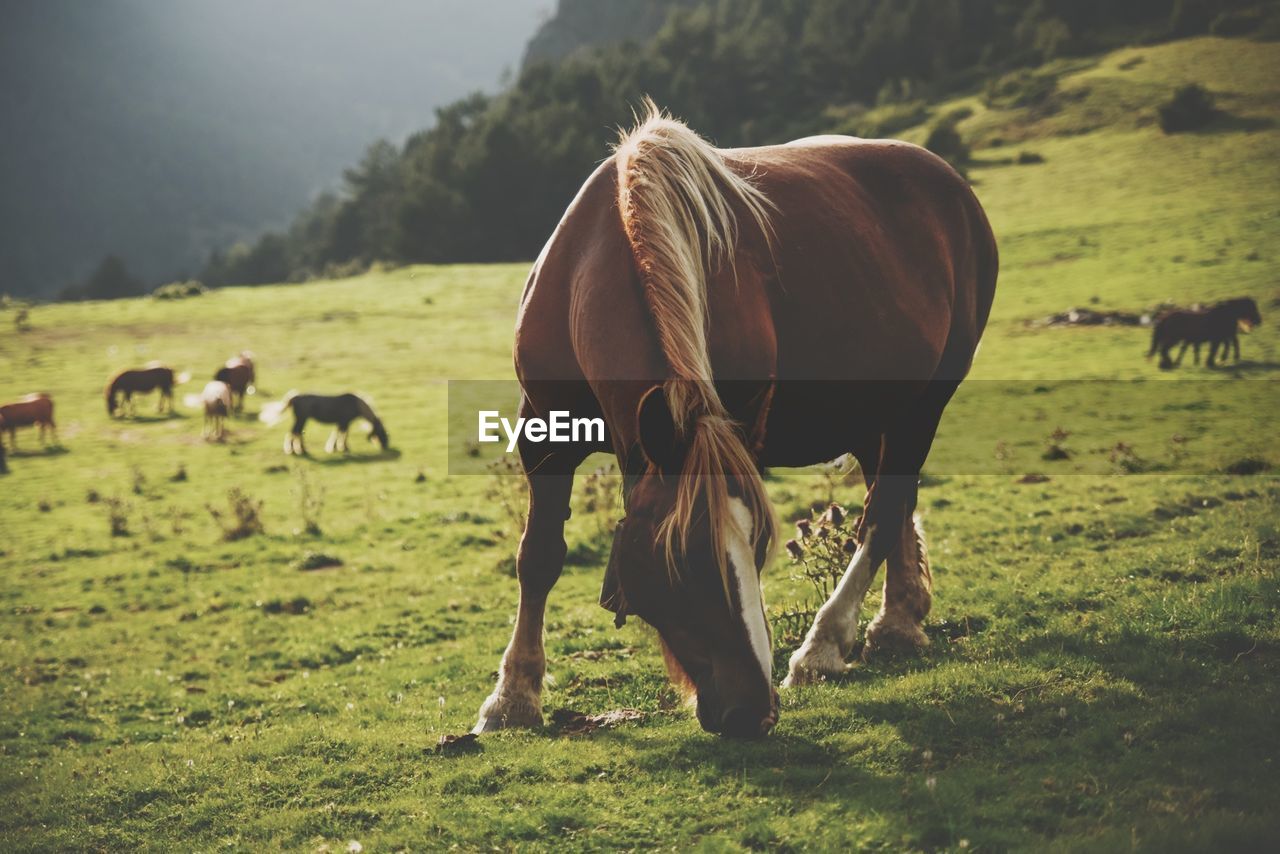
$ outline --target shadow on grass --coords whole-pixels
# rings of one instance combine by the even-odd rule
[[[34,458],[59,456],[71,453],[70,449],[64,445],[60,444],[46,446],[38,450],[16,449],[6,449],[5,453],[10,458]]]
[[[308,454],[302,457],[318,465],[327,466],[342,466],[354,464],[364,464],[397,460],[402,456],[402,452],[395,447],[371,454],[350,453],[320,454]]]
[[[170,412],[126,415],[117,419],[113,418],[113,421],[118,421],[122,423],[148,423],[165,422],[174,419],[187,419],[194,416],[178,410]]]

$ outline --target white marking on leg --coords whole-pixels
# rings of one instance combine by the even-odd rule
[[[743,623],[754,654],[767,680],[772,679],[772,656],[758,571],[756,567],[749,537],[754,521],[744,501],[735,497],[731,500],[730,509],[734,530],[727,543],[730,570],[735,579]]]
[[[867,544],[872,537],[869,531],[863,544],[859,546],[831,597],[820,609],[802,645],[790,659],[788,676],[783,683],[784,687],[808,681],[813,678],[837,675],[845,669],[844,662],[852,649],[856,636],[861,606],[872,580],[874,569]]]

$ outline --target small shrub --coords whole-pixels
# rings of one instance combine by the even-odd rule
[[[89,489],[86,493],[86,503],[95,504],[101,501],[100,493],[94,489]]]
[[[297,469],[298,485],[296,492],[298,497],[299,509],[303,524],[301,528],[294,534],[303,534],[314,537],[322,535],[321,519],[324,505],[324,487],[313,486],[308,478],[306,470],[301,467]]]
[[[233,541],[264,533],[261,517],[263,501],[254,499],[237,487],[228,491],[229,512],[225,513],[210,505],[205,506],[222,531],[222,538],[227,541]]]
[[[1045,162],[1044,156],[1036,152],[1023,150],[1018,153],[1016,160],[1017,164],[1022,165],[1040,164]]]
[[[301,615],[307,613],[312,607],[311,601],[305,597],[299,596],[289,600],[273,599],[259,604],[263,614],[274,615],[278,614]]]
[[[49,513],[52,509],[52,504],[46,499],[40,499],[37,504],[37,509],[42,513]]]
[[[982,96],[985,105],[993,108],[1008,109],[1034,107],[1045,104],[1057,89],[1057,79],[1050,75],[1023,70],[1008,74],[987,83]]]
[[[320,552],[309,551],[293,565],[300,571],[311,571],[328,568],[342,566],[343,562],[340,558]]]
[[[141,468],[135,465],[132,469],[131,487],[133,494],[140,496],[145,494],[147,479]]]
[[[152,293],[152,298],[164,300],[182,299],[204,295],[208,290],[201,282],[194,280],[189,280],[182,282],[173,282],[156,288]]]
[[[941,157],[963,174],[963,168],[970,158],[970,149],[959,132],[953,124],[943,123],[934,127],[925,141],[925,148]]]
[[[505,530],[498,533],[504,536],[512,536],[518,538],[524,530],[528,503],[528,484],[520,462],[507,454],[487,465],[491,478],[485,492],[486,504],[500,513],[506,524]]]
[[[785,549],[799,571],[797,578],[808,581],[813,587],[819,600],[825,602],[837,585],[858,545],[856,534],[857,523],[848,519],[844,510],[840,505],[833,503],[824,510],[796,522],[796,537],[786,542]]]
[[[105,502],[110,533],[111,537],[125,537],[130,536],[129,523],[129,505],[121,499],[112,497]]]
[[[1179,89],[1170,100],[1159,106],[1158,110],[1160,127],[1164,133],[1169,134],[1198,130],[1209,124],[1218,114],[1211,94],[1204,88],[1196,84],[1190,84]]]
[[[1045,452],[1042,455],[1042,459],[1049,461],[1065,460],[1071,458],[1071,453],[1065,446],[1066,439],[1070,437],[1070,432],[1058,426],[1048,438]]]

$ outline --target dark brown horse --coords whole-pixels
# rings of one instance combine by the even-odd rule
[[[759,579],[775,530],[760,468],[817,464],[853,452],[869,484],[860,543],[841,582],[791,661],[787,685],[840,674],[855,643],[861,602],[879,566],[887,561],[884,604],[868,630],[867,649],[925,644],[921,623],[931,606],[931,581],[921,533],[913,521],[919,474],[944,408],[967,372],[994,299],[997,250],[987,219],[966,182],[940,158],[910,144],[826,136],[765,148],[720,150],[655,110],[587,180],[533,267],[518,312],[515,367],[524,392],[519,415],[545,417],[555,409],[605,419],[609,434],[600,445],[520,441],[519,450],[530,485],[529,515],[517,558],[520,595],[515,631],[501,662],[497,686],[481,708],[475,731],[540,724],[544,656],[542,634],[546,597],[562,571],[573,471],[591,451],[612,450],[625,474],[625,516],[616,533],[601,600],[620,620],[633,613],[658,629],[672,674],[696,691],[698,721],[710,732],[760,736],[777,722],[773,659]]]
[[[1153,329],[1151,344],[1147,358],[1160,351],[1160,368],[1169,369],[1180,364],[1189,345],[1194,348],[1194,363],[1199,365],[1201,344],[1210,344],[1206,363],[1210,368],[1215,366],[1218,348],[1222,346],[1223,360],[1229,359],[1233,347],[1236,362],[1240,360],[1239,329],[1248,331],[1262,322],[1257,304],[1252,298],[1237,298],[1219,302],[1204,310],[1176,310],[1166,313],[1158,319]],[[1170,358],[1169,351],[1178,344],[1182,345],[1175,360]]]
[[[254,365],[252,359],[252,354],[246,351],[228,360],[223,367],[216,372],[213,379],[225,383],[232,393],[233,408],[234,412],[243,412],[244,398],[246,394],[253,393],[253,385],[256,378]]]
[[[6,459],[6,453],[2,436],[5,426],[5,422],[2,416],[0,416],[0,474],[9,474]]]
[[[270,424],[279,423],[287,410],[293,410],[294,423],[284,442],[284,453],[307,455],[302,433],[309,420],[332,424],[335,428],[326,445],[326,452],[331,453],[338,451],[348,452],[347,435],[351,423],[361,417],[370,424],[369,441],[377,441],[383,450],[389,449],[389,436],[382,422],[365,399],[353,393],[334,395],[300,394],[291,391],[280,402],[266,405],[260,415],[260,420]]]
[[[172,394],[174,386],[186,382],[189,378],[189,373],[176,376],[172,369],[157,363],[151,363],[141,369],[129,369],[122,371],[112,378],[105,390],[107,413],[113,417],[120,410],[128,409],[130,414],[137,414],[132,398],[134,394],[148,393],[154,390],[158,392],[157,413],[163,413],[167,404],[169,412],[173,412]],[[117,397],[123,397],[123,402],[118,401]]]
[[[4,423],[3,430],[8,432],[11,448],[16,451],[16,431],[19,426],[38,426],[40,442],[44,444],[46,440],[46,430],[52,435],[54,441],[57,442],[56,424],[54,420],[54,403],[49,395],[42,393],[28,395],[13,403],[0,405],[0,423]]]

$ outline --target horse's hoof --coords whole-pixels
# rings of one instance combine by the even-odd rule
[[[482,706],[472,732],[478,734],[506,729],[542,727],[543,722],[541,711],[539,707],[524,700],[520,700],[510,697],[491,696]]]
[[[789,661],[788,676],[780,683],[783,689],[818,683],[844,675],[850,668],[834,646],[819,646],[806,643],[792,655]]]
[[[917,623],[909,622],[884,620],[880,615],[868,627],[862,654],[862,661],[903,656],[914,656],[929,644],[929,640]]]

